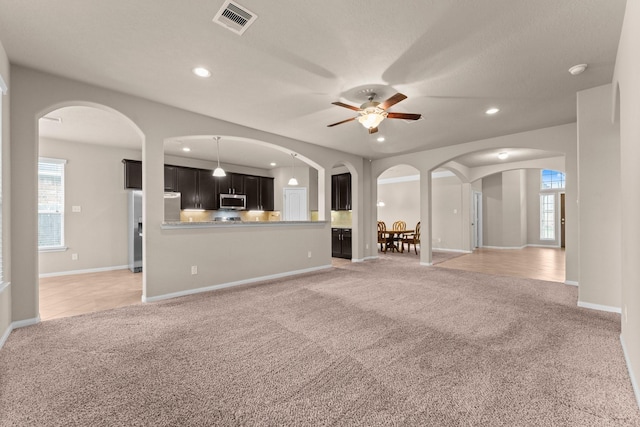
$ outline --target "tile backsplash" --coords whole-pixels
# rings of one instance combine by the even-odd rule
[[[331,211],[331,223],[332,227],[348,228],[352,228],[352,211]]]

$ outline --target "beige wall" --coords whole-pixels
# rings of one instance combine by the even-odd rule
[[[39,252],[39,274],[47,274],[97,269],[126,268],[128,261],[127,229],[128,193],[124,188],[123,158],[139,158],[141,152],[126,149],[58,140],[40,139],[40,156],[65,159],[65,241],[66,251]],[[72,206],[80,206],[82,212],[72,212]],[[78,254],[78,260],[72,260],[71,253]]]
[[[171,137],[189,135],[230,135],[279,146],[298,153],[299,157],[318,170],[319,216],[321,220],[329,218],[330,176],[325,172],[338,163],[346,164],[355,179],[354,198],[359,201],[354,210],[354,253],[357,258],[363,258],[362,222],[364,217],[360,207],[371,203],[369,194],[362,190],[364,163],[360,157],[255,130],[142,99],[13,65],[11,69],[13,100],[11,105],[12,127],[12,181],[20,183],[20,188],[12,187],[12,192],[16,197],[12,204],[12,228],[16,234],[11,248],[13,278],[17,291],[11,295],[13,321],[38,318],[37,276],[38,254],[36,244],[37,225],[36,202],[37,184],[35,180],[38,152],[36,119],[49,111],[68,105],[105,106],[133,120],[143,140],[143,219],[145,226],[143,245],[143,298],[154,299],[178,293],[187,293],[216,286],[328,267],[331,262],[329,223],[303,226],[264,226],[244,229],[221,227],[202,229],[167,229],[162,227],[163,217],[164,140]],[[198,275],[190,275],[190,265],[198,265]],[[39,87],[47,87],[48,91],[38,91]]]
[[[465,246],[463,237],[466,230],[463,223],[463,218],[465,218],[465,207],[468,211],[468,204],[464,203],[465,192],[463,190],[463,185],[458,177],[454,176],[432,178],[432,246],[434,249],[457,250],[470,250]]]
[[[605,85],[584,91],[578,92],[577,103],[578,125],[578,142],[580,221],[580,255],[581,267],[579,285],[579,305],[594,304],[619,310],[621,306],[621,275],[620,174],[620,137],[619,126],[611,123],[611,85]]]
[[[418,179],[406,182],[398,182],[378,184],[378,201],[382,201],[386,204],[377,208],[377,220],[384,221],[388,228],[391,228],[393,223],[400,220],[406,222],[408,228],[414,228],[420,217],[420,183]]]
[[[482,183],[482,194],[483,246],[498,247],[503,246],[502,222],[503,208],[502,173],[486,176]]]
[[[506,247],[513,247],[518,248],[526,245],[526,178],[524,170],[520,169],[519,170],[507,171],[502,173],[502,190],[503,194],[502,199],[502,244]]]
[[[2,251],[3,275],[3,281],[0,281],[0,347],[10,330],[12,317],[11,306],[11,243],[10,210],[11,199],[10,184],[10,156],[9,101],[10,93],[8,90],[6,95],[0,94],[1,111],[0,120],[0,137],[2,150],[0,157],[2,178],[1,176],[2,194],[2,225],[2,244],[0,250]],[[0,76],[6,85],[10,87],[9,64],[8,59],[1,43],[0,44]]]
[[[622,341],[637,398],[640,405],[640,261],[640,220],[640,193],[637,188],[640,181],[640,120],[640,55],[640,1],[628,1],[617,56],[613,82],[612,94],[619,93],[615,98],[613,104],[617,114],[613,115],[620,128],[620,170],[621,192],[624,196],[621,200],[621,267]]]

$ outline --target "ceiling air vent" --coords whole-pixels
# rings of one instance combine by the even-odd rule
[[[230,30],[240,35],[242,35],[250,25],[257,19],[257,15],[236,3],[231,1],[226,1],[213,19],[213,22],[217,23]]]

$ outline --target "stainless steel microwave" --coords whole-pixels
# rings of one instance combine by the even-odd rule
[[[219,207],[220,209],[235,210],[246,210],[246,195],[242,194],[220,194]]]

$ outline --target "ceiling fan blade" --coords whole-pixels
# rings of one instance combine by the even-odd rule
[[[370,135],[371,134],[378,132],[378,128],[376,127],[374,128],[372,128],[368,129]]]
[[[386,110],[392,106],[403,100],[407,98],[407,96],[403,94],[399,93],[396,93],[396,94],[392,96],[385,101],[378,105],[378,107],[384,110]]]
[[[348,122],[352,121],[356,119],[356,117],[353,117],[339,122],[328,125],[327,126],[327,127],[331,127]]]
[[[343,102],[335,101],[337,102],[332,102],[333,105],[335,105],[350,109],[356,111],[360,111],[360,108],[358,107],[342,103]]]
[[[397,119],[414,120],[418,120],[421,118],[421,114],[403,113],[398,113],[390,112],[387,114],[387,118]]]

